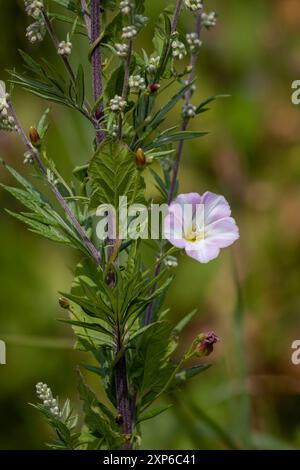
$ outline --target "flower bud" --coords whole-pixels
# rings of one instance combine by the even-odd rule
[[[60,307],[64,309],[68,309],[70,307],[70,303],[69,303],[68,299],[67,299],[63,297],[59,298],[59,303]]]
[[[154,93],[159,90],[160,86],[160,84],[158,83],[153,83],[149,85],[149,91],[152,93]]]
[[[41,144],[41,139],[39,134],[36,128],[34,127],[30,127],[29,133],[29,137],[31,142],[34,147],[39,147]]]
[[[135,155],[135,161],[137,166],[141,168],[145,167],[147,163],[147,160],[144,152],[142,148],[138,148]]]
[[[212,331],[205,333],[199,335],[196,340],[196,344],[195,355],[199,357],[207,356],[211,354],[213,352],[214,344],[218,342],[219,341],[219,337]]]

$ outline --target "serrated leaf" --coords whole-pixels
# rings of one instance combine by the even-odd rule
[[[93,158],[89,167],[89,175],[93,191],[91,204],[91,208],[96,208],[101,204],[111,204],[117,211],[119,207],[119,197],[126,196],[128,205],[144,202],[144,182],[142,177],[135,164],[134,155],[126,145],[122,143],[110,142],[105,141],[99,148]]]
[[[100,402],[94,393],[85,383],[80,373],[79,378],[79,392],[80,398],[83,402],[83,406],[85,414],[85,421],[92,435],[100,439],[100,438],[104,439],[107,448],[111,450],[118,448],[122,442],[122,438],[117,427],[113,414],[105,405]]]

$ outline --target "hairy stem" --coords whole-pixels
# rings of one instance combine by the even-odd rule
[[[124,75],[122,91],[122,97],[125,101],[128,95],[129,85],[130,68],[132,53],[133,41],[130,38],[128,46],[128,51],[125,63]],[[123,123],[122,120],[122,116],[121,113],[119,117],[118,130],[118,137],[120,141],[122,138],[122,127]]]
[[[124,435],[126,441],[123,447],[125,449],[132,449],[132,445],[131,440],[133,429],[133,416],[130,398],[129,397],[128,385],[127,380],[127,371],[126,358],[124,354],[117,363],[115,367],[116,396],[117,402],[117,408],[120,415],[120,420],[122,431]],[[122,347],[122,342],[119,334],[118,333],[116,348],[115,352],[116,357]]]
[[[97,45],[95,41],[99,40],[100,35],[101,31],[101,0],[91,0],[91,25],[90,42],[91,46],[96,45],[93,49],[91,58],[92,68],[93,96],[95,104],[97,101],[98,104],[95,110],[95,116],[98,121],[102,118],[103,112],[103,106],[101,102],[98,102],[101,97],[103,93],[102,70],[101,50],[100,45],[100,41]],[[103,131],[99,130],[96,134],[96,138],[97,144],[101,143],[105,137]]]
[[[172,36],[176,30],[180,15],[183,6],[184,0],[177,0],[177,1],[174,14],[172,19],[171,26],[170,36],[169,40],[165,42],[162,53],[159,67],[155,76],[154,82],[158,82],[160,77],[162,76],[165,70],[169,56],[170,53]]]
[[[101,260],[100,255],[98,251],[95,246],[89,238],[81,225],[63,197],[55,185],[48,180],[49,185],[51,190],[62,208],[80,237],[86,248],[98,266],[100,266]],[[10,101],[9,104],[9,113],[13,116],[16,128],[17,131],[29,151],[36,162],[40,170],[43,174],[47,176],[47,169],[43,163],[41,155],[38,151],[31,143],[21,125],[18,119],[14,109]]]

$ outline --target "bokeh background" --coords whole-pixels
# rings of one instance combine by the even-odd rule
[[[213,103],[211,111],[193,121],[192,128],[210,131],[208,136],[186,145],[180,177],[181,192],[210,190],[224,194],[230,202],[241,230],[241,240],[230,250],[225,250],[218,259],[204,266],[182,256],[175,282],[166,301],[171,309],[170,320],[174,323],[194,308],[198,307],[198,315],[184,335],[181,348],[185,349],[199,332],[214,328],[221,338],[211,359],[213,366],[178,393],[176,407],[143,426],[143,447],[161,449],[300,448],[300,367],[291,363],[291,342],[300,338],[300,109],[291,103],[291,82],[300,78],[300,4],[298,0],[252,0],[248,3],[237,0],[206,0],[207,8],[219,12],[218,28],[203,34],[203,46],[199,59],[197,90],[192,101],[198,103],[212,94],[229,93],[232,97]],[[57,303],[58,291],[69,289],[76,258],[72,252],[40,239],[6,214],[3,208],[19,211],[20,207],[8,194],[0,190],[0,338],[7,342],[7,365],[0,366],[0,449],[41,449],[49,438],[49,431],[41,416],[27,403],[35,401],[35,383],[41,380],[47,382],[60,397],[72,397],[77,407],[75,366],[89,359],[72,349],[73,339],[71,329],[56,320],[64,316]],[[49,153],[67,178],[74,164],[85,163],[91,156],[92,131],[81,117],[62,107],[51,105],[50,129],[47,140]],[[29,22],[18,0],[1,0],[0,31],[0,79],[7,79],[6,69],[20,68],[19,48],[38,56],[48,55],[60,68],[60,62],[48,39],[42,45],[33,47],[25,40],[25,28]],[[14,95],[16,108],[25,128],[36,123],[48,104],[17,89]],[[30,177],[30,171],[22,165],[23,146],[15,135],[0,133],[0,156]],[[164,2],[153,0],[146,2],[150,23],[138,45],[151,52],[150,33]],[[86,59],[86,39],[80,36],[75,40],[77,56]],[[192,30],[191,14],[185,13],[180,24],[181,28]],[[87,378],[101,396],[101,389],[94,377]],[[0,168],[1,182],[12,183],[6,173]],[[57,24],[59,34],[66,35],[66,26]]]

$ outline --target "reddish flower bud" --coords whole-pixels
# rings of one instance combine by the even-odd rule
[[[36,128],[34,127],[30,127],[29,133],[29,137],[31,142],[34,147],[39,147],[41,143],[41,139],[39,134]]]
[[[213,352],[214,344],[218,342],[219,341],[219,337],[212,331],[199,335],[195,354],[200,357],[209,355]]]
[[[155,93],[158,89],[159,91],[160,85],[159,83],[153,83],[149,85],[149,90],[151,93]]]

